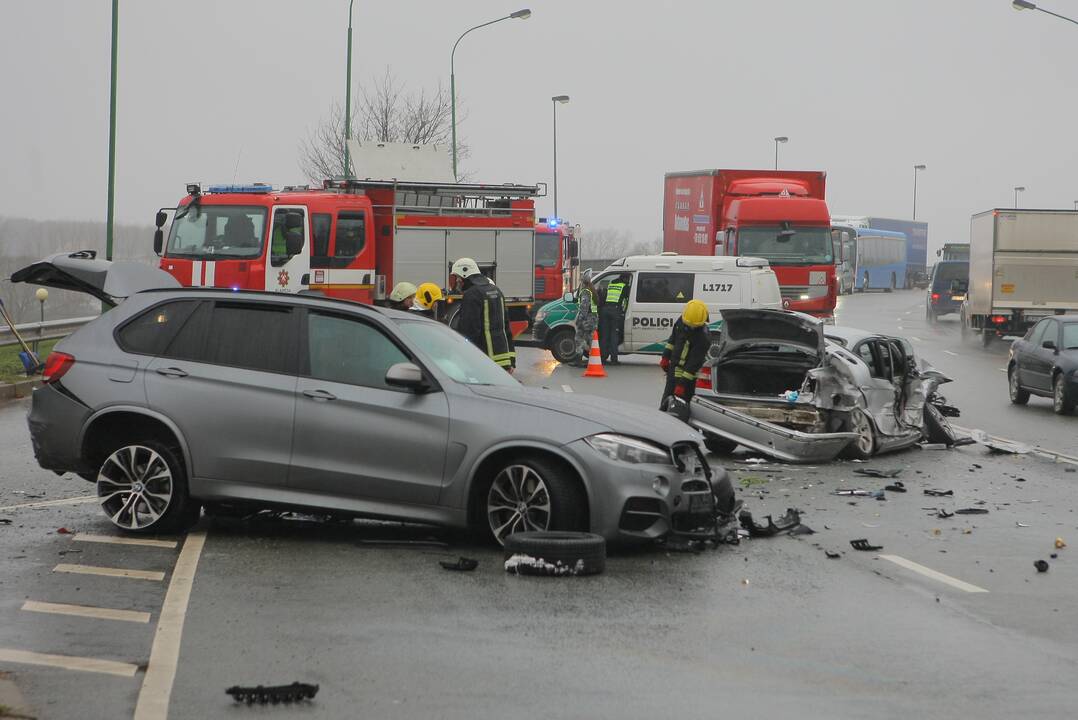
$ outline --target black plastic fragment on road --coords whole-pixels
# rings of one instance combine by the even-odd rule
[[[830,559],[841,559],[841,553],[828,551],[825,552],[826,557]]]
[[[744,510],[739,513],[738,518],[741,525],[748,530],[751,537],[770,537],[792,529],[800,525],[800,514],[798,510],[790,508],[785,515],[779,518],[777,523],[773,520],[771,515],[766,516],[766,525],[758,525],[754,520],[750,511]]]
[[[988,514],[989,510],[982,508],[962,508],[954,511],[954,514],[963,515],[969,515]]]
[[[955,513],[951,512],[941,509],[939,509],[937,513],[937,517],[941,519],[946,519],[954,516]]]
[[[977,444],[973,438],[967,437],[962,437],[964,438],[959,438],[954,441],[953,447],[959,447]]]
[[[894,478],[901,474],[903,468],[898,468],[887,470],[881,470],[873,468],[858,468],[853,471],[856,474],[870,477],[874,477],[887,479]]]
[[[861,551],[875,551],[883,549],[883,546],[871,545],[867,539],[856,539],[849,542],[854,549]]]
[[[947,491],[936,489],[925,489],[924,494],[928,496],[940,497],[947,496],[953,496],[955,491],[951,490],[945,490]]]
[[[904,493],[908,491],[901,481],[897,481],[890,485],[885,486],[885,491]]]
[[[8,518],[0,518],[0,524],[11,524],[12,520]]]
[[[1049,569],[1049,565],[1047,561],[1042,560],[1038,560],[1034,562],[1035,569],[1041,573],[1047,572]]]
[[[442,568],[453,571],[474,571],[478,566],[478,560],[461,556],[455,561],[438,561]]]
[[[295,682],[289,685],[244,687],[238,686],[233,686],[224,691],[237,702],[241,702],[250,705],[255,703],[264,704],[270,704],[289,703],[313,699],[319,690],[319,685]]]
[[[802,535],[808,535],[815,534],[815,530],[808,526],[803,524],[801,524],[789,530],[789,534],[797,536]]]

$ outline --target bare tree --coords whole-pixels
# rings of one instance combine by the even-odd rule
[[[363,141],[396,142],[418,144],[450,144],[452,135],[452,113],[450,93],[439,83],[435,90],[410,90],[387,69],[382,77],[361,88],[352,110],[352,137]],[[344,159],[345,151],[343,106],[334,102],[329,113],[300,145],[300,167],[309,180],[316,183],[327,177],[346,175]],[[467,156],[467,148],[458,137],[457,150],[459,158]],[[458,106],[458,129],[461,118]]]
[[[629,231],[613,228],[597,228],[584,232],[580,241],[581,257],[588,259],[614,259],[630,255],[638,255],[655,254],[661,250],[661,238],[656,238],[650,241],[638,241]]]

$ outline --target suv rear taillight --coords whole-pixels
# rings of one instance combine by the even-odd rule
[[[45,362],[44,369],[42,375],[42,382],[48,384],[59,380],[75,364],[75,358],[69,354],[54,351],[50,353]]]

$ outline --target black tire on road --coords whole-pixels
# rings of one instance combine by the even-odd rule
[[[501,544],[511,534],[529,531],[584,531],[588,529],[587,500],[584,490],[573,472],[543,456],[526,454],[506,460],[495,469],[481,493],[476,497],[478,517],[487,535]],[[529,509],[521,515],[515,517],[512,510],[516,503],[521,503]],[[521,497],[514,497],[514,493],[522,493]]]
[[[1008,369],[1008,385],[1010,402],[1017,405],[1023,405],[1027,404],[1030,398],[1030,393],[1019,385],[1018,378],[1018,372],[1016,367],[1013,363]]]
[[[1076,404],[1075,399],[1069,396],[1066,390],[1066,380],[1062,372],[1056,374],[1053,380],[1053,408],[1055,413],[1061,415],[1068,415],[1074,412]]]
[[[926,320],[929,324],[933,324],[937,322],[938,318],[934,311],[932,310],[930,306],[926,306]]]
[[[186,473],[179,450],[156,439],[142,439],[119,442],[105,456],[96,479],[98,496],[105,514],[119,529],[136,534],[171,533],[185,531],[197,522],[201,513],[201,504],[189,495]],[[144,499],[131,500],[133,494],[143,494]]]
[[[949,422],[940,412],[936,406],[926,402],[924,409],[924,434],[927,441],[931,443],[942,443],[949,446],[955,444],[956,436]]]
[[[850,415],[847,431],[859,433],[860,437],[852,441],[842,452],[842,456],[849,459],[862,460],[868,460],[875,455],[878,446],[875,429],[870,418],[861,409],[854,409]]]
[[[704,433],[704,444],[708,451],[717,455],[728,455],[732,453],[738,444],[732,440],[710,433]]]
[[[580,563],[580,571],[573,574],[585,575],[598,574],[605,570],[606,546],[604,537],[595,534],[580,532],[553,531],[555,532],[522,532],[512,534],[506,537],[504,545],[504,558],[508,559],[514,555],[522,554],[541,559],[552,564],[560,563],[573,569]]]
[[[559,363],[566,364],[579,359],[577,355],[576,336],[575,329],[571,328],[560,328],[552,333],[551,337],[548,340],[548,348],[553,356]]]

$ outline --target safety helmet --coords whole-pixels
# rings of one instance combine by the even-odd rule
[[[389,299],[394,302],[399,303],[416,294],[417,289],[414,284],[407,282],[400,282],[395,285],[390,294]]]
[[[481,273],[476,263],[473,259],[464,257],[459,259],[454,262],[451,268],[450,274],[455,275],[463,279]]]
[[[709,315],[707,307],[703,301],[696,299],[688,301],[685,306],[683,311],[682,318],[683,323],[689,327],[699,327],[707,324],[709,319]]]
[[[432,308],[436,302],[443,299],[443,294],[441,289],[435,283],[427,282],[420,285],[416,293],[416,301],[418,305],[428,310]]]

